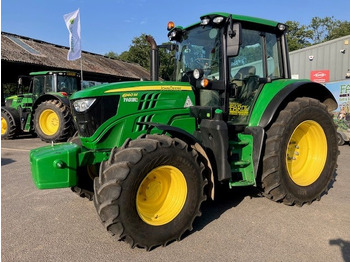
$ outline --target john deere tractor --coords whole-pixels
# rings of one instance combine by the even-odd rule
[[[214,199],[216,191],[224,186],[231,188],[253,186],[258,187],[267,198],[284,204],[301,206],[319,199],[329,188],[334,178],[338,153],[336,130],[330,112],[338,106],[334,98],[323,85],[305,80],[291,80],[286,37],[287,25],[268,20],[224,13],[211,13],[201,17],[199,22],[187,27],[168,25],[169,39],[174,42],[176,53],[175,81],[165,82],[159,81],[125,82],[94,87],[75,93],[70,97],[74,119],[79,135],[70,142],[34,149],[30,155],[31,169],[35,185],[40,189],[70,187],[81,196],[93,199],[98,215],[106,229],[118,239],[126,241],[133,247],[142,247],[148,249],[180,239],[184,232],[192,229],[195,218],[201,215],[201,204],[208,199]]]
[[[80,75],[74,72],[58,71],[45,71],[30,73],[30,82],[29,93],[23,93],[23,88],[24,82],[23,77],[19,78],[19,94],[6,98],[5,102],[5,106],[1,107],[1,139],[12,139],[23,133],[28,132],[36,133],[43,141],[50,142],[54,142],[65,141],[74,134],[74,125],[72,121],[72,116],[70,110],[70,105],[68,97],[74,92],[80,90]]]

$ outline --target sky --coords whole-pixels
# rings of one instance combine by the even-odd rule
[[[149,0],[64,0],[1,0],[1,31],[28,37],[63,46],[69,46],[68,32],[62,16],[80,8],[82,45],[82,50],[103,55],[111,51],[120,54],[129,49],[133,39],[144,33],[152,35],[158,44],[168,42],[166,26],[169,21],[173,21],[176,25],[187,26],[199,21],[200,16],[213,12],[223,12],[258,17],[273,20],[284,23],[289,20],[298,22],[303,25],[310,25],[312,17],[321,17],[332,16],[336,19],[343,21],[349,21],[349,0],[294,0],[290,1],[276,0],[216,0],[212,1],[206,0],[177,0],[173,1]]]

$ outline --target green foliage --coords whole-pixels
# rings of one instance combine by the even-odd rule
[[[126,62],[136,63],[148,70],[150,70],[150,54],[151,48],[146,39],[146,34],[142,34],[140,37],[136,37],[132,40],[132,44],[128,51],[124,51],[119,55],[111,51],[104,55],[109,57],[119,59]],[[164,48],[160,48],[159,51],[160,66],[159,71],[160,77],[165,80],[171,80],[174,68],[174,61],[173,59],[174,55],[174,51],[170,51]],[[167,43],[163,43],[162,45],[166,44],[170,44],[169,42]]]
[[[313,32],[312,31],[307,29],[307,26],[303,25],[300,25],[300,23],[295,21],[287,21],[286,24],[288,26],[288,30],[287,39],[290,52],[291,51],[297,50],[311,45],[310,40],[312,37]]]
[[[287,36],[288,43],[290,52],[291,51],[297,50],[308,46],[317,44],[344,36],[349,35],[350,33],[350,21],[342,21],[338,20],[333,17],[327,17],[323,18],[317,17],[313,17],[309,25],[300,25],[300,23],[296,21],[287,21],[286,24],[288,25],[289,29]]]
[[[18,90],[17,83],[3,83],[1,89],[2,87],[2,94],[6,99],[6,97],[14,95],[18,93]]]

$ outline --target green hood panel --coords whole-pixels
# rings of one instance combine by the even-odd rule
[[[72,95],[70,99],[74,100],[77,99],[90,97],[94,97],[106,95],[114,95],[120,93],[129,93],[145,91],[192,91],[191,87],[189,83],[181,82],[170,82],[148,81],[133,81],[129,82],[121,82],[109,84],[100,85],[88,88],[84,90],[77,92]]]

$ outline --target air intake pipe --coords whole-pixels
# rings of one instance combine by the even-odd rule
[[[150,73],[150,77],[151,81],[158,81],[159,79],[158,74],[159,76],[159,56],[158,47],[153,37],[149,35],[146,35],[146,40],[151,46],[150,56],[151,58]]]

